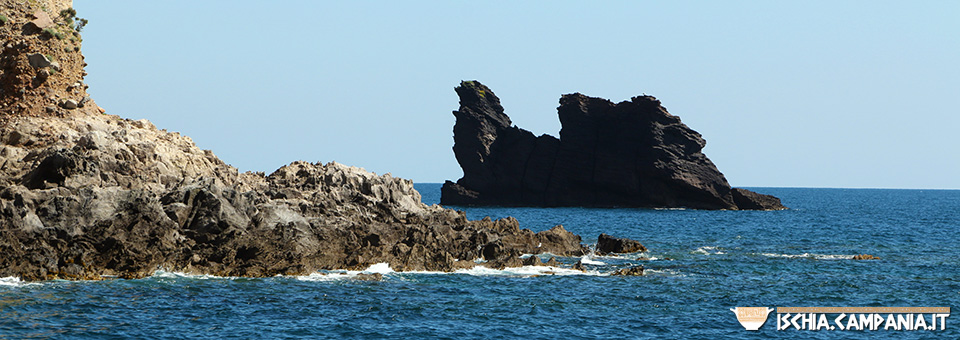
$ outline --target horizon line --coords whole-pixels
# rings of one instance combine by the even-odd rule
[[[733,186],[733,188],[761,188],[784,189],[820,189],[843,190],[929,190],[952,191],[958,191],[960,188],[921,188],[899,187],[825,187],[803,186]],[[413,180],[414,184],[437,184],[441,185],[445,182],[420,182]]]

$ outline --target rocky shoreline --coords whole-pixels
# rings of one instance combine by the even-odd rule
[[[26,280],[63,279],[137,278],[150,275],[159,268],[189,273],[257,277],[306,274],[323,269],[362,269],[377,263],[387,263],[396,271],[451,271],[483,264],[495,268],[523,265],[519,255],[547,253],[566,256],[581,256],[585,251],[580,238],[559,226],[537,233],[520,228],[515,219],[469,221],[461,212],[423,204],[411,181],[336,163],[293,162],[268,175],[261,173],[239,173],[208,151],[197,148],[188,137],[157,129],[146,120],[134,121],[95,112],[93,108],[78,110],[65,117],[15,117],[0,127],[0,223],[3,227],[0,247],[0,276],[16,276]]]
[[[70,0],[43,0],[36,2],[0,0],[4,15],[0,23],[0,109],[0,277],[14,276],[24,280],[134,278],[149,276],[159,269],[196,274],[255,277],[310,274],[320,270],[361,269],[384,262],[397,271],[449,271],[481,265],[496,268],[524,265],[521,255],[549,253],[560,256],[581,256],[586,250],[579,237],[559,226],[538,233],[521,228],[515,218],[471,221],[461,212],[423,204],[411,181],[336,163],[293,162],[271,173],[240,173],[207,150],[200,150],[189,137],[157,128],[148,121],[125,119],[108,114],[88,96],[78,22]]]

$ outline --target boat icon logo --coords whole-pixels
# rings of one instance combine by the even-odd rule
[[[738,320],[743,327],[748,330],[757,330],[765,323],[770,312],[774,311],[774,309],[765,307],[736,307],[729,310],[735,313]]]

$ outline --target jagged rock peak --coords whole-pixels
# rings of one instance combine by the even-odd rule
[[[785,209],[775,197],[731,188],[724,176],[702,152],[706,142],[701,135],[681,122],[680,118],[669,113],[654,96],[641,95],[619,103],[578,93],[562,95],[557,111],[562,127],[559,138],[547,135],[536,137],[529,131],[513,126],[493,92],[486,86],[476,81],[463,81],[456,91],[460,97],[460,108],[453,113],[457,119],[454,129],[454,153],[465,175],[455,183],[447,180],[442,189],[441,203],[456,205],[582,206],[679,207],[703,209],[751,209],[772,210]]]
[[[495,94],[495,93],[486,86],[476,81],[462,81],[459,86],[455,88],[460,98],[460,106],[468,110],[472,110],[476,113],[483,113],[491,120],[501,127],[509,127],[513,125],[508,115],[504,114],[504,110],[500,103],[500,99]]]

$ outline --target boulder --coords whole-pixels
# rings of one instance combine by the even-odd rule
[[[538,257],[536,256],[531,256],[523,259],[522,264],[525,266],[551,266],[555,267],[559,266],[559,264],[556,259],[557,258],[551,257],[548,261],[544,262]]]
[[[40,53],[34,53],[28,55],[28,61],[31,66],[35,68],[42,68],[51,67],[52,63],[46,56]]]
[[[522,260],[522,264],[525,266],[541,266],[542,262],[538,257],[534,256],[530,256],[525,259]]]
[[[27,23],[31,29],[40,30],[54,26],[54,23],[46,12],[42,11],[43,10],[39,10],[33,13],[34,19]]]
[[[643,252],[647,250],[641,243],[635,240],[624,238],[618,238],[602,233],[598,237],[596,248],[596,252],[601,255],[611,253],[626,253]]]
[[[547,135],[539,136],[513,125],[493,91],[477,81],[464,81],[455,89],[460,98],[460,108],[452,113],[456,118],[453,151],[465,175],[456,182],[446,181],[442,188],[441,203],[447,205],[563,206],[636,207],[683,207],[701,209],[743,209],[772,210],[785,209],[775,197],[731,188],[723,175],[701,151],[706,144],[701,135],[681,122],[679,117],[670,114],[655,97],[643,95],[618,103],[577,93],[562,95],[557,112],[562,126],[559,138]]]
[[[67,100],[62,101],[61,106],[66,109],[73,110],[71,109],[76,109],[79,107],[79,103],[75,100],[71,99],[67,99]]]

